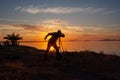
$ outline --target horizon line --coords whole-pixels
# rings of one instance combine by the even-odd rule
[[[63,42],[77,42],[81,41],[85,42],[92,41],[120,41],[120,39],[104,39],[100,40],[74,40],[62,41]],[[48,42],[48,40],[44,41],[37,41],[31,40],[33,41],[28,40],[24,40],[22,41],[18,41],[24,43],[25,42],[29,43],[30,42]],[[5,41],[0,41],[0,43],[3,42]]]

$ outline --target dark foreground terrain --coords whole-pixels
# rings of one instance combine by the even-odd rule
[[[0,51],[0,80],[120,80],[120,58],[119,56],[111,55],[106,55],[102,53],[97,53],[90,51],[72,52],[66,52],[62,53],[62,59],[58,61],[58,60],[55,59],[55,57],[54,53],[49,53],[48,60],[49,61],[44,62],[43,59],[43,55],[44,51],[43,50],[39,50],[35,48],[24,46],[20,46],[22,47],[17,47],[1,48]]]

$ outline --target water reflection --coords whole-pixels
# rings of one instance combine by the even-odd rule
[[[120,41],[90,41],[86,42],[83,41],[79,42],[64,42],[62,43],[63,45],[64,50],[67,51],[77,51],[90,50],[98,52],[103,51],[107,54],[115,54],[120,55]],[[47,42],[36,42],[32,43],[22,43],[22,45],[26,45],[34,47],[41,49],[44,49],[45,50],[47,46]]]

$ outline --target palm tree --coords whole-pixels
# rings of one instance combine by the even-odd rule
[[[18,40],[21,40],[23,38],[18,35],[20,34],[16,34],[12,33],[13,34],[8,35],[5,37],[3,38],[9,40],[10,40],[12,45],[13,46],[17,46],[18,44]]]

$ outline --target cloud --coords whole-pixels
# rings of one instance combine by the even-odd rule
[[[14,25],[10,24],[0,24],[0,30],[20,30],[24,28],[21,27],[15,27]]]
[[[96,13],[107,14],[111,14],[117,12],[114,10],[108,10],[104,8],[100,8],[86,7],[42,7],[30,5],[31,6],[23,7],[19,6],[15,8],[15,9],[20,11],[29,13],[33,14],[42,13],[46,13],[61,14],[76,13]]]
[[[87,34],[89,33],[85,34],[87,33],[84,34],[82,35],[87,37],[90,36],[96,36],[96,34]]]
[[[10,34],[14,32],[19,34],[20,32],[24,30],[24,28],[20,27],[15,27],[14,25],[10,24],[0,24],[0,32],[1,32],[0,36],[3,37],[7,35],[8,34]]]
[[[2,30],[7,31],[8,31],[12,32],[13,30],[16,31],[14,30],[21,32],[27,31],[25,32],[29,31],[33,31],[33,33],[36,32],[48,32],[52,31],[50,32],[55,31],[61,29],[61,30],[67,32],[65,33],[69,32],[72,33],[70,32],[75,31],[75,33],[78,32],[82,31],[81,27],[75,26],[73,26],[67,22],[59,19],[47,19],[43,20],[40,24],[1,24],[0,27],[0,31],[4,31]]]
[[[119,12],[119,10],[109,10],[111,11],[106,11],[101,14],[103,15],[113,14]]]
[[[47,19],[43,20],[40,24],[0,24],[0,32],[5,33],[5,31],[7,35],[9,31],[9,34],[11,31],[11,33],[13,32],[22,34],[21,33],[24,35],[31,35],[35,36],[36,35],[41,35],[45,34],[49,32],[53,32],[58,30],[58,29],[62,30],[65,34],[70,35],[78,36],[93,37],[95,36],[96,38],[96,35],[101,35],[99,34],[107,35],[107,34],[109,35],[110,33],[115,35],[118,34],[119,34],[119,32],[120,28],[116,26],[119,26],[120,24],[116,24],[109,26],[111,25],[99,25],[93,26],[95,25],[90,26],[86,25],[76,26],[77,25],[72,25],[68,22],[58,19]],[[104,27],[107,26],[109,27]]]
[[[68,25],[68,22],[58,19],[46,19],[42,21],[42,24],[46,24],[59,25]]]
[[[16,24],[12,26],[16,27],[20,27],[28,30],[37,30],[37,26],[35,25],[22,24]]]
[[[28,20],[24,20],[12,19],[0,19],[0,21],[8,21],[12,22],[10,21],[15,22],[30,22]]]

